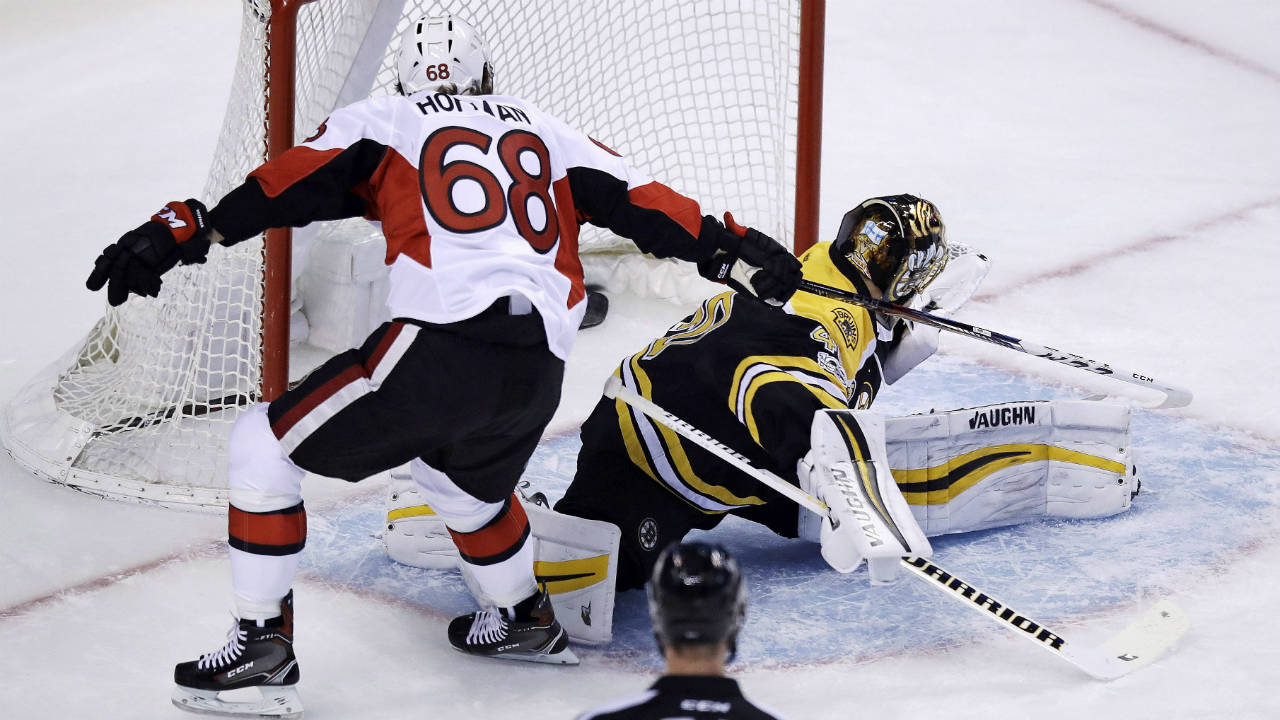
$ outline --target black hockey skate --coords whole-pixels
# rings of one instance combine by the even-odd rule
[[[201,656],[198,660],[181,663],[175,667],[174,680],[177,685],[172,696],[173,705],[194,712],[241,717],[299,718],[303,709],[295,687],[301,675],[293,649],[293,618],[292,591],[281,602],[281,616],[263,621],[238,619],[228,632],[227,643],[219,650]],[[219,692],[258,687],[262,697],[259,701],[222,700]]]
[[[455,618],[449,625],[448,636],[455,649],[471,654],[506,659],[558,664],[578,664],[579,660],[568,646],[568,637],[555,617],[546,589],[540,588],[538,592],[511,608],[488,609]]]

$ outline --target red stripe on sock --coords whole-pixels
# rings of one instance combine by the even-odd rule
[[[460,553],[471,558],[482,559],[511,553],[526,538],[528,527],[528,518],[522,506],[513,493],[506,509],[482,528],[471,533],[450,532]]]
[[[305,542],[307,531],[305,510],[300,502],[295,506],[281,510],[258,513],[240,510],[233,505],[229,506],[228,523],[228,533],[230,538],[247,544],[278,547],[300,545]]]

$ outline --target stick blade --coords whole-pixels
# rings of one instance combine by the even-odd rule
[[[1156,604],[1093,652],[1085,653],[1070,659],[1094,678],[1105,680],[1112,680],[1151,664],[1172,647],[1190,629],[1190,621],[1185,612],[1170,600],[1165,600]]]

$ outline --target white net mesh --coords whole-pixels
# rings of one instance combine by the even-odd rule
[[[295,140],[307,136],[336,107],[367,96],[394,92],[394,57],[399,33],[416,15],[452,12],[478,27],[493,51],[496,92],[523,97],[621,152],[636,167],[700,202],[706,214],[732,210],[738,219],[791,244],[793,217],[800,17],[798,0],[653,0],[543,2],[470,0],[445,3],[396,0],[319,0],[302,6],[298,19]],[[158,299],[133,298],[121,308],[110,309],[77,351],[30,385],[7,411],[0,428],[13,455],[39,474],[94,491],[171,503],[220,504],[225,501],[225,439],[237,412],[258,398],[263,242],[258,238],[230,248],[215,249],[206,265],[174,270]],[[265,158],[269,0],[245,0],[239,58],[231,96],[203,199],[212,204]],[[626,242],[588,226],[580,238],[591,282],[649,292],[681,294],[681,284],[632,267],[638,257]],[[356,219],[307,231],[367,238],[372,227]],[[57,427],[72,437],[62,442],[33,437]]]

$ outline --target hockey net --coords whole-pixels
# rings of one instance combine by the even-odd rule
[[[310,134],[333,109],[368,96],[395,92],[394,59],[400,33],[416,15],[453,13],[477,25],[492,49],[498,92],[522,97],[623,153],[634,166],[699,201],[707,214],[732,210],[737,218],[791,245],[794,228],[802,16],[801,0],[625,0],[621,2],[534,2],[523,0],[459,0],[447,4],[409,0],[244,0],[239,54],[233,88],[202,200],[211,205],[266,158],[271,126],[268,97],[293,105],[293,143]],[[0,417],[0,433],[13,458],[39,476],[102,495],[182,507],[223,506],[226,500],[226,439],[237,413],[262,397],[264,312],[288,301],[265,298],[263,238],[215,250],[206,265],[174,269],[158,299],[135,299],[108,311],[84,339],[25,387]],[[627,242],[587,225],[580,238],[588,282],[612,290],[687,299],[717,290],[671,263],[642,258]],[[295,233],[294,274],[298,273],[298,247],[315,242],[380,243],[376,230],[361,219],[313,225]],[[295,21],[285,13],[296,13],[296,80],[291,94],[269,70],[287,63],[288,42],[269,42],[271,25]]]

